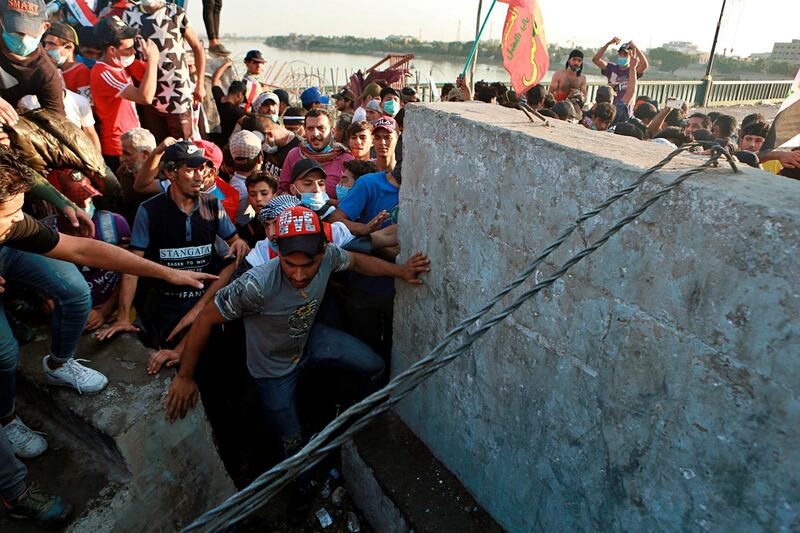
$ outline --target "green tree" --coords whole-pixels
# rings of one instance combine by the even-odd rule
[[[691,55],[659,47],[647,51],[648,57],[659,64],[659,70],[666,72],[674,72],[675,70],[689,66],[696,58]]]
[[[774,61],[769,63],[768,69],[768,73],[772,74],[779,75],[791,76],[797,72],[798,66],[787,62],[781,61]]]

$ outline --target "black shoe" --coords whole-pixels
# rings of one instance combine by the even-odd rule
[[[13,335],[20,346],[25,345],[32,341],[34,336],[33,331],[29,326],[16,318],[11,312],[7,312],[6,317]]]
[[[66,525],[73,511],[73,506],[60,497],[42,493],[34,487],[30,487],[18,498],[12,502],[3,502],[7,513],[14,519],[34,519],[39,526],[49,529],[58,529]]]

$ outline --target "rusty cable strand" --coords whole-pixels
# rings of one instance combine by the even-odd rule
[[[652,167],[630,185],[618,191],[595,208],[584,213],[535,259],[529,268],[502,290],[476,313],[461,322],[429,353],[393,379],[383,388],[347,409],[317,434],[298,452],[265,472],[244,489],[197,518],[181,531],[221,531],[237,523],[253,513],[300,473],[310,468],[381,414],[405,397],[430,376],[463,354],[488,331],[509,316],[527,301],[565,275],[572,267],[604,245],[617,233],[640,216],[650,207],[690,177],[717,164],[722,157],[726,158],[734,172],[738,170],[731,155],[718,144],[699,142],[684,146],[672,152],[663,160]],[[714,153],[701,165],[687,170],[647,199],[636,209],[620,219],[599,238],[566,261],[552,274],[523,293],[507,306],[466,336],[457,348],[439,357],[451,340],[487,314],[503,297],[530,277],[544,259],[563,244],[581,223],[595,216],[619,199],[634,191],[651,175],[665,165],[678,154],[696,146],[710,147]],[[361,416],[345,430],[341,429],[355,416]]]

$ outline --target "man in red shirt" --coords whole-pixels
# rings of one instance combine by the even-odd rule
[[[133,28],[124,24],[119,17],[114,16],[101,19],[95,27],[94,33],[96,41],[103,51],[102,57],[97,62],[91,71],[90,86],[95,106],[95,111],[100,121],[100,137],[103,157],[114,173],[119,165],[119,157],[122,153],[120,136],[127,131],[141,126],[134,104],[150,105],[155,94],[159,53],[157,46],[151,40],[145,41],[145,51],[147,58],[147,63],[135,60],[134,39],[137,33]],[[138,89],[134,84],[130,74],[141,80]]]
[[[84,96],[91,101],[90,90],[90,70],[86,65],[75,60],[75,55],[79,42],[76,31],[70,26],[61,22],[53,22],[41,41],[45,50],[55,61],[61,72],[66,88]]]

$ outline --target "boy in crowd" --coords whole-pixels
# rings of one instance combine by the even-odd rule
[[[363,90],[361,94],[361,104],[359,108],[354,111],[353,122],[359,122],[369,120],[366,112],[369,102],[376,100],[380,101],[381,88],[378,84],[373,82],[367,85]]]
[[[769,130],[769,125],[764,122],[757,121],[755,122],[751,122],[741,128],[739,143],[739,149],[756,153],[760,152],[762,146],[765,140]]]
[[[250,206],[257,215],[261,210],[267,206],[277,192],[277,178],[263,172],[259,173],[250,175],[246,180],[246,185],[248,193],[248,201]],[[237,232],[240,238],[244,240],[250,248],[253,248],[257,242],[266,238],[265,228],[257,216],[245,225],[237,227]]]
[[[60,70],[63,78],[64,84],[68,90],[78,93],[91,101],[90,82],[90,69],[84,64],[76,60],[76,50],[79,44],[77,33],[71,26],[61,22],[53,22],[41,41],[47,53],[51,56]]]
[[[248,211],[249,204],[248,199],[249,195],[247,190],[246,181],[249,176],[256,173],[260,170],[262,161],[262,144],[256,134],[247,130],[242,130],[231,136],[229,143],[229,149],[234,162],[235,173],[231,178],[230,183],[237,191],[239,195],[239,205],[235,221],[237,225],[246,225],[252,218]]]
[[[351,154],[356,160],[369,161],[373,159],[371,153],[373,142],[372,135],[373,127],[370,122],[365,120],[360,122],[353,122],[347,129],[345,133],[346,141]]]
[[[222,146],[225,145],[232,134],[238,122],[245,113],[244,107],[246,87],[243,81],[236,80],[230,83],[227,94],[224,92],[221,79],[225,71],[232,65],[232,61],[228,58],[214,73],[212,77],[212,93],[220,119],[220,133],[214,134],[218,145]]]
[[[380,92],[382,115],[395,117],[401,108],[401,100],[400,93],[395,89],[391,87],[386,87]]]

